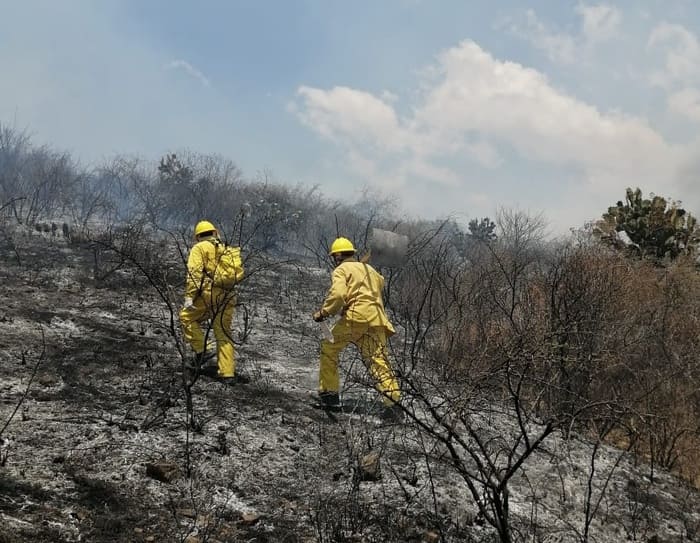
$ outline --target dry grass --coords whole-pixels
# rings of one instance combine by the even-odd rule
[[[633,451],[641,460],[673,471],[697,486],[700,482],[700,368],[696,357],[700,349],[700,274],[692,261],[680,260],[663,267],[647,262],[633,260],[599,246],[583,245],[562,250],[545,263],[539,262],[523,269],[519,277],[507,277],[506,257],[496,254],[471,264],[453,283],[431,297],[449,306],[444,320],[434,328],[431,358],[444,367],[444,361],[451,361],[443,373],[453,379],[460,374],[472,385],[502,378],[505,360],[511,381],[515,375],[522,385],[520,400],[532,410],[586,433],[593,432],[599,437]],[[413,282],[411,292],[419,291]]]

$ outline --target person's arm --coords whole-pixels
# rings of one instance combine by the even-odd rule
[[[200,294],[200,289],[204,281],[204,265],[203,252],[199,246],[195,245],[191,250],[188,257],[187,268],[187,274],[185,290],[185,298],[194,299]]]
[[[336,314],[342,310],[346,303],[347,289],[347,285],[345,273],[341,265],[335,268],[332,277],[332,282],[321,309],[313,314],[313,318],[316,322],[320,322],[328,317]]]
[[[234,251],[234,259],[236,282],[240,282],[244,276],[244,269],[241,257],[241,251],[239,247],[234,247],[230,248]]]
[[[328,292],[321,309],[321,313],[327,316],[331,316],[337,314],[345,307],[348,293],[346,273],[342,265],[336,268],[333,273],[331,286]]]

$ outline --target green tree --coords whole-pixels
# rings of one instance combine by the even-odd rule
[[[694,254],[700,241],[696,218],[680,206],[680,202],[666,199],[651,193],[649,198],[643,198],[641,189],[627,188],[625,202],[618,201],[615,206],[610,206],[596,226],[596,232],[604,242],[614,247],[628,251],[638,256],[661,260],[666,258],[673,259],[685,254]],[[631,243],[626,243],[619,237],[621,232],[625,233]]]
[[[487,217],[485,217],[480,220],[473,219],[468,223],[469,236],[475,240],[486,242],[493,242],[497,237],[495,231],[496,225],[492,220]]]

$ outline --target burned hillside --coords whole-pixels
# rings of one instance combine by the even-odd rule
[[[344,411],[332,414],[312,407],[310,399],[317,386],[319,327],[309,318],[322,299],[329,280],[329,268],[305,259],[250,251],[234,324],[239,369],[251,382],[228,387],[203,375],[192,381],[184,366],[191,354],[182,341],[176,314],[181,303],[184,247],[176,237],[151,239],[139,229],[75,240],[6,228],[2,246],[2,284],[4,307],[0,310],[2,394],[0,417],[0,513],[4,527],[0,541],[190,541],[624,541],[692,541],[700,538],[700,502],[695,488],[639,455],[622,436],[621,402],[601,402],[605,372],[590,365],[589,391],[568,389],[547,364],[538,338],[541,293],[530,276],[528,306],[514,308],[511,322],[489,318],[505,290],[494,274],[488,276],[494,299],[474,290],[475,275],[454,276],[450,291],[421,281],[426,274],[445,284],[450,275],[440,268],[452,249],[434,236],[421,239],[434,252],[411,269],[386,271],[388,307],[399,331],[392,341],[392,356],[401,374],[406,419],[398,424],[377,418],[378,400],[358,355],[351,350],[342,356]],[[532,335],[533,344],[512,335],[513,326]],[[454,305],[458,286],[463,291],[464,306]]]

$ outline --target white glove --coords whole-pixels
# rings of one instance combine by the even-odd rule
[[[193,300],[192,298],[188,297],[187,296],[184,300],[184,309],[190,309],[194,307]]]

